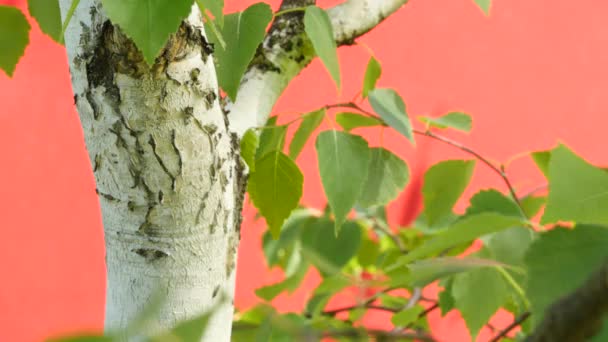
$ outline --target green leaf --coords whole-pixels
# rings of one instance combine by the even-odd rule
[[[301,197],[302,193],[303,176],[296,164],[287,156],[276,150],[265,155],[260,159],[256,161],[256,170],[249,178],[248,192],[253,202],[265,219],[274,238],[278,238],[283,223],[297,206]]]
[[[401,265],[409,263],[413,261],[442,251],[448,248],[473,241],[474,239],[515,226],[522,225],[522,221],[514,217],[509,217],[494,213],[482,213],[477,215],[471,216],[458,221],[448,229],[438,234],[421,246],[413,250],[406,255],[400,258],[399,263]]]
[[[278,151],[282,151],[285,144],[285,140],[287,131],[287,126],[285,125],[275,126],[277,120],[276,116],[270,118],[267,122],[260,135],[258,147],[256,153],[256,160],[259,159],[269,152]]]
[[[170,332],[161,334],[153,338],[152,341],[162,342],[165,341],[177,341],[192,342],[201,341],[208,324],[209,320],[216,309],[211,309],[210,311],[198,316],[178,323]]]
[[[566,147],[562,145],[553,150],[549,165],[549,192],[547,205],[541,223],[547,223],[561,221],[575,221],[581,223],[587,223],[608,224],[608,218],[608,173],[588,163],[576,155]]]
[[[287,291],[291,292],[298,288],[307,273],[309,266],[307,262],[301,261],[296,264],[293,269],[286,273],[286,278],[281,282],[256,289],[255,292],[257,296],[267,301],[271,301],[282,292]]]
[[[475,161],[455,160],[448,160],[433,165],[426,173],[424,177],[423,195],[424,201],[424,211],[427,221],[430,226],[444,217],[452,213],[452,209],[455,204],[469,183],[475,166]]]
[[[531,229],[523,227],[513,227],[493,234],[486,240],[484,244],[497,261],[510,265],[522,265],[527,249],[536,237],[536,233]]]
[[[536,215],[545,204],[547,200],[547,196],[527,196],[519,201],[521,205],[525,215],[530,219]]]
[[[308,225],[302,232],[301,238],[302,252],[309,260],[316,267],[325,275],[330,275],[335,274],[341,270],[357,253],[361,239],[360,235],[361,231],[358,225],[353,222],[348,222],[344,224],[342,228],[343,232],[337,236],[334,231],[332,221],[326,218],[317,218],[313,224]]]
[[[346,131],[350,131],[356,128],[363,127],[382,126],[383,122],[375,118],[370,117],[355,113],[346,112],[336,114],[335,119],[338,124]]]
[[[551,157],[551,151],[536,151],[538,152],[533,152],[532,151],[531,156],[533,160],[544,176],[548,178],[549,176],[549,164]]]
[[[57,42],[61,41],[62,24],[59,4],[58,0],[28,0],[28,7],[30,15],[36,19],[42,31],[43,32],[48,35]]]
[[[408,183],[409,179],[409,169],[403,160],[391,152],[383,148],[371,148],[371,159],[369,166],[368,177],[358,202],[361,206],[368,207],[386,204],[396,198]]]
[[[608,237],[608,228],[591,226],[578,226],[573,229],[556,228],[540,235],[538,239],[531,245],[525,257],[525,263],[528,269],[528,279],[527,292],[533,312],[532,319],[537,323],[541,321],[546,308],[558,299],[582,285],[591,274],[596,271],[605,260],[607,255]]]
[[[492,0],[474,0],[475,2],[483,12],[487,15],[491,14],[490,13],[491,4]]]
[[[304,115],[301,123],[299,127],[296,131],[291,142],[289,149],[289,156],[295,160],[299,155],[310,136],[321,123],[326,114],[326,109],[321,109]]]
[[[219,37],[216,36],[206,23],[206,31],[210,42],[214,44],[215,51],[214,51],[219,84],[233,101],[235,102],[241,79],[254,55],[257,48],[264,38],[266,28],[272,17],[272,11],[269,5],[262,3],[257,3],[240,12],[231,14],[224,16],[224,24],[220,32],[226,44],[225,48],[221,46]]]
[[[375,88],[376,84],[382,73],[382,68],[378,61],[372,56],[369,61],[365,72],[362,90],[362,97],[365,98],[368,96],[369,92]]]
[[[445,115],[436,118],[426,117],[420,117],[421,121],[429,126],[442,129],[447,128],[451,128],[467,132],[471,131],[472,124],[472,120],[469,114],[458,112],[451,112]]]
[[[255,161],[256,151],[258,147],[259,143],[259,138],[257,134],[254,129],[250,129],[245,132],[242,138],[240,144],[241,156],[246,163],[249,168],[250,172],[255,172]]]
[[[152,65],[161,50],[165,45],[171,35],[177,31],[183,19],[187,17],[191,10],[193,0],[144,0],[136,1],[114,0],[101,0],[105,11],[112,22],[120,27],[125,34],[131,38],[142,53],[147,63]]]
[[[316,6],[309,6],[306,10],[304,18],[305,31],[310,40],[317,55],[318,55],[333,79],[338,89],[341,87],[340,76],[340,69],[338,60],[336,43],[334,39],[332,26],[328,15],[324,10]]]
[[[455,304],[454,302],[454,298],[452,294],[452,288],[453,278],[449,278],[442,284],[440,281],[440,284],[444,286],[444,290],[440,292],[438,296],[438,300],[441,311],[442,316],[444,316],[453,309]]]
[[[466,216],[473,215],[484,212],[495,212],[507,216],[521,217],[521,213],[519,208],[515,202],[495,189],[491,189],[487,190],[483,190],[475,194],[470,200],[470,205],[466,211]]]
[[[360,248],[357,254],[357,261],[361,267],[368,267],[374,265],[380,253],[380,249],[378,243],[369,238],[368,234],[362,234],[362,239]]]
[[[510,290],[502,275],[493,268],[483,268],[460,274],[454,277],[452,287],[452,292],[455,302],[455,306],[460,312],[465,321],[474,342],[479,331],[495,313],[510,297]]]
[[[336,274],[336,275],[324,278],[319,286],[314,290],[314,294],[318,295],[319,294],[328,293],[333,294],[338,292],[347,287],[352,285],[352,282],[346,277],[340,274]]]
[[[495,260],[472,257],[461,258],[457,257],[440,257],[431,259],[423,260],[414,262],[408,266],[410,272],[409,285],[414,286],[424,286],[436,280],[460,273],[476,269],[487,267],[494,267],[499,266],[504,267],[508,266]]]
[[[20,58],[22,57],[29,42],[29,36],[30,26],[26,18],[20,10],[11,6],[0,5],[0,45],[1,49],[0,56],[0,69],[4,70],[12,78],[16,66]]]
[[[369,102],[376,113],[378,113],[385,123],[392,127],[412,142],[414,142],[412,127],[411,123],[407,114],[405,104],[397,92],[392,89],[382,88],[373,90],[369,94]]]
[[[272,267],[278,264],[281,268],[285,269],[290,262],[292,254],[296,248],[297,243],[302,229],[313,219],[312,212],[307,209],[295,209],[292,213],[283,226],[278,240],[274,239],[268,230],[263,237],[263,250],[268,266]]]
[[[214,21],[221,29],[224,25],[224,17],[223,13],[224,5],[224,0],[196,0],[201,2],[207,10],[209,10],[214,17],[215,19]]]
[[[67,337],[53,338],[46,340],[48,342],[114,342],[120,340],[113,337],[108,336],[104,336],[92,335],[87,334],[85,335]]]
[[[359,197],[367,179],[368,170],[370,159],[370,151],[366,141],[361,137],[342,132],[332,130],[319,133],[316,142],[316,147],[321,178],[324,190],[335,217],[336,234],[338,234],[341,225]]]
[[[391,319],[392,324],[397,327],[404,327],[416,321],[421,313],[425,310],[424,307],[418,305],[413,307],[405,309],[393,315]]]

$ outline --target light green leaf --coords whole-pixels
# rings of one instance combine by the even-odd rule
[[[484,212],[492,212],[499,213],[506,216],[510,216],[521,217],[522,214],[519,208],[515,202],[495,189],[491,189],[487,190],[483,190],[475,194],[470,200],[470,205],[466,211],[466,216],[478,214]]]
[[[296,131],[290,145],[289,150],[289,156],[295,160],[298,156],[302,150],[305,144],[309,138],[316,128],[318,128],[326,114],[326,110],[324,109],[305,114],[299,127]]]
[[[251,199],[262,215],[265,219],[274,238],[278,238],[283,223],[297,206],[301,197],[302,193],[303,176],[296,164],[287,156],[277,150],[266,154],[256,162],[256,171],[249,177],[248,191]]]
[[[483,12],[487,15],[491,14],[490,13],[490,11],[492,0],[474,0],[475,2]]]
[[[369,102],[376,113],[378,113],[385,123],[392,127],[412,142],[414,142],[412,127],[411,123],[407,114],[405,104],[397,92],[392,89],[383,88],[379,88],[369,92]]]
[[[532,307],[533,321],[537,323],[541,321],[546,308],[556,300],[582,285],[591,274],[596,271],[606,259],[608,242],[608,228],[591,226],[578,226],[573,229],[556,228],[540,235],[538,239],[531,245],[525,257],[525,263],[528,269],[528,278],[527,293]]]
[[[334,39],[332,26],[328,15],[324,10],[316,6],[309,6],[306,10],[304,18],[305,32],[311,41],[317,55],[318,55],[333,79],[338,89],[341,87],[340,76],[340,69],[338,60],[336,43]]]
[[[549,176],[549,164],[551,157],[551,151],[536,151],[538,152],[533,152],[532,151],[531,156],[533,160],[544,176],[548,178]]]
[[[259,143],[259,138],[257,134],[254,129],[251,129],[246,131],[241,140],[240,144],[241,152],[241,156],[248,166],[251,173],[255,171],[255,161],[256,151],[258,147]]]
[[[370,151],[366,141],[361,137],[333,130],[323,132],[318,135],[316,142],[316,147],[321,178],[324,190],[335,217],[336,234],[338,234],[341,225],[359,197],[366,181],[370,159]]]
[[[533,230],[523,227],[513,227],[493,234],[483,243],[491,253],[494,259],[505,264],[516,266],[522,265],[525,253],[532,242],[534,241],[536,234]]]
[[[458,257],[438,257],[414,262],[408,266],[410,273],[409,285],[414,286],[424,286],[436,280],[449,276],[476,269],[487,267],[497,267],[495,266],[507,267],[508,266],[494,260],[471,257],[460,258]]]
[[[607,172],[588,163],[576,155],[566,147],[562,145],[553,150],[549,165],[549,193],[547,205],[541,223],[547,223],[561,221],[575,221],[581,223],[587,223],[608,224],[608,176]]]
[[[318,218],[313,224],[309,224],[302,232],[301,238],[302,252],[309,260],[325,276],[338,273],[356,254],[358,250],[361,238],[361,231],[358,225],[353,222],[348,222],[343,225],[342,229],[342,233],[336,236],[333,226],[333,222],[326,218]]]
[[[210,28],[206,30],[210,42],[214,44],[215,50],[215,59],[217,66],[218,81],[220,86],[234,102],[235,101],[242,76],[245,72],[247,67],[254,56],[257,48],[264,38],[266,28],[272,17],[272,11],[269,5],[262,3],[257,3],[240,12],[231,14],[224,16],[224,26],[219,30],[226,44],[225,48],[221,46],[219,38],[213,32]]]
[[[269,152],[278,151],[282,151],[285,144],[285,140],[287,131],[287,126],[285,125],[276,126],[277,117],[273,116],[267,121],[266,125],[262,130],[259,138],[259,142],[258,147],[256,153],[256,159],[259,159]]]
[[[165,45],[170,35],[177,31],[182,21],[190,13],[193,2],[192,0],[143,0],[139,1],[111,0],[101,0],[105,11],[112,22],[120,27],[125,34],[131,38],[142,53],[147,63],[152,65],[161,50]]]
[[[20,10],[11,6],[0,5],[0,69],[4,70],[12,78],[16,66],[20,58],[22,57],[29,42],[29,36],[30,26],[26,18]]]
[[[375,264],[380,253],[380,247],[378,243],[374,241],[366,234],[362,234],[362,239],[360,248],[357,254],[357,260],[360,266],[365,268]]]
[[[424,307],[418,305],[410,308],[405,309],[393,315],[391,319],[392,324],[396,327],[404,327],[416,321],[421,313],[425,310]]]
[[[329,293],[333,294],[338,292],[347,287],[353,285],[351,280],[344,276],[340,274],[336,274],[336,275],[324,278],[319,286],[314,290],[314,294],[318,294]]]
[[[396,198],[408,183],[409,179],[409,169],[403,160],[391,152],[383,148],[371,148],[371,159],[369,166],[368,177],[358,202],[361,206],[368,207],[386,204]]]
[[[267,301],[271,301],[272,300],[281,293],[285,291],[291,292],[298,288],[307,273],[309,266],[308,262],[300,261],[292,270],[285,275],[286,277],[283,281],[278,283],[262,287],[255,290],[256,295],[261,298]]]
[[[439,233],[431,239],[401,258],[398,264],[402,265],[427,256],[438,253],[448,248],[473,241],[474,239],[512,227],[522,225],[522,220],[514,217],[509,217],[494,213],[482,213],[476,215],[461,219],[445,231]]]
[[[295,209],[283,225],[279,239],[276,241],[268,231],[265,233],[262,240],[263,244],[263,250],[268,266],[271,267],[277,265],[286,270],[288,264],[291,264],[292,254],[297,254],[296,247],[298,243],[300,234],[302,229],[313,220],[312,212],[307,209]]]
[[[355,113],[346,112],[336,114],[335,119],[338,124],[346,131],[350,131],[355,128],[364,127],[381,126],[384,124],[380,120],[367,116]]]
[[[527,196],[520,200],[521,205],[524,212],[526,216],[530,219],[535,216],[546,203],[548,197],[544,196]]]
[[[455,204],[469,183],[475,166],[475,161],[455,160],[448,160],[433,165],[426,173],[424,177],[423,193],[424,203],[424,211],[427,221],[430,226],[439,221],[444,217],[452,213],[452,209]]]
[[[201,341],[207,327],[209,321],[215,310],[213,307],[210,311],[198,316],[178,323],[170,332],[164,333],[152,338],[150,342],[180,341],[189,342]]]
[[[83,335],[67,337],[53,338],[46,340],[46,342],[115,342],[120,340],[115,337],[94,335],[90,334],[85,334],[87,335]]]
[[[369,61],[365,72],[362,90],[362,97],[365,98],[368,96],[369,92],[375,88],[376,84],[382,73],[382,68],[378,61],[372,56]]]
[[[30,15],[35,18],[43,32],[48,35],[57,42],[61,41],[62,26],[60,9],[58,0],[28,0],[28,7]]]
[[[428,117],[420,117],[421,121],[429,126],[442,129],[447,128],[451,128],[467,132],[471,131],[472,124],[472,120],[469,114],[458,112],[451,112],[445,115],[436,118]]]
[[[483,268],[460,274],[454,277],[452,287],[452,295],[455,301],[455,306],[460,312],[465,321],[474,342],[479,331],[495,313],[510,297],[510,290],[502,275],[493,268]]]

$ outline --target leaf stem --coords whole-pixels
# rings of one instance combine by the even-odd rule
[[[504,268],[500,266],[496,266],[495,268],[505,279],[520,297],[526,308],[527,310],[531,306],[525,294],[525,292],[521,287],[513,278]]]
[[[61,32],[60,37],[60,44],[64,44],[65,40],[64,36],[68,26],[78,5],[80,1],[81,0],[73,0],[68,11],[65,19],[63,23]]]

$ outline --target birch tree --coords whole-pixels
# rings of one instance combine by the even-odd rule
[[[319,57],[339,89],[341,81],[336,48],[350,44],[401,8],[407,0],[349,0],[325,10],[315,6],[315,0],[284,0],[275,14],[266,3],[257,3],[238,13],[223,14],[223,0],[29,0],[29,11],[46,33],[59,42],[65,41],[74,95],[95,177],[103,219],[106,247],[107,283],[105,328],[110,335],[122,340],[147,336],[157,340],[224,341],[231,339],[237,251],[240,239],[241,213],[246,191],[269,227],[263,242],[268,264],[283,268],[286,280],[257,290],[262,299],[271,300],[279,293],[297,288],[310,265],[318,269],[324,278],[301,316],[280,315],[267,306],[257,307],[242,315],[233,336],[234,340],[333,337],[350,339],[368,335],[375,338],[433,340],[432,336],[416,326],[434,309],[460,310],[474,339],[498,308],[506,308],[516,316],[515,322],[498,333],[495,340],[505,338],[517,325],[531,333],[530,326],[521,325],[532,315],[539,329],[528,337],[543,336],[559,318],[540,324],[544,309],[561,296],[578,287],[603,261],[602,247],[581,251],[592,235],[601,241],[608,239],[605,228],[582,225],[571,233],[561,229],[541,234],[539,225],[567,221],[607,225],[603,197],[608,181],[604,172],[580,159],[564,146],[531,155],[553,185],[548,196],[518,195],[503,167],[467,147],[435,132],[442,129],[471,130],[471,116],[457,111],[438,118],[421,117],[425,129],[416,129],[409,118],[404,101],[394,89],[375,87],[382,70],[379,61],[370,57],[359,101],[326,105],[285,124],[270,116],[273,106],[286,87],[315,57]],[[473,159],[444,161],[427,170],[423,192],[425,209],[413,228],[394,232],[385,220],[384,208],[410,180],[406,163],[386,148],[370,148],[364,138],[351,132],[358,127],[392,128],[412,143],[416,134],[456,147]],[[325,214],[298,208],[304,179],[294,160],[329,111],[336,107],[350,110],[335,114],[334,121],[343,129],[320,132],[315,141],[321,177],[329,207]],[[547,296],[538,292],[553,276],[540,261],[560,239],[560,234],[572,234],[571,250],[580,254],[584,270]],[[0,58],[0,67],[10,75],[27,43],[29,23],[17,9],[0,5],[0,46],[6,47]],[[468,184],[477,162],[491,168],[504,182],[506,195],[494,189],[476,194],[465,214],[457,215],[452,209]],[[384,287],[357,305],[330,310],[326,306],[330,298],[363,274],[374,274]],[[393,331],[364,330],[352,326],[368,310],[392,311]],[[432,306],[423,307],[422,289],[440,279],[443,290]],[[586,282],[579,292],[599,296],[605,267]],[[599,330],[575,323],[558,338],[572,341],[567,332],[589,337]],[[563,180],[565,167],[579,170],[581,187],[574,190]],[[483,238],[484,248],[468,258],[456,257],[477,238]],[[284,146],[287,124],[299,124],[286,155]],[[585,303],[598,313],[585,320],[600,324],[605,304]],[[570,205],[563,196],[579,198],[593,209]],[[553,312],[570,312],[570,302],[554,304]],[[409,299],[389,294],[399,288],[408,289]],[[548,202],[540,224],[532,218]],[[491,2],[475,0],[486,13]],[[349,312],[349,320],[338,319],[341,312]],[[362,107],[367,100],[372,110]],[[559,273],[557,264],[550,271]]]

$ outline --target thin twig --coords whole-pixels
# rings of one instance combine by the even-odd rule
[[[398,332],[370,329],[365,330],[349,329],[350,330],[336,331],[330,331],[324,333],[325,337],[360,337],[364,335],[370,336],[382,341],[397,341],[406,339],[411,340],[417,341],[434,342],[436,341],[433,337],[428,334],[424,333],[408,332]]]
[[[368,304],[366,305],[355,305],[347,306],[332,310],[324,311],[323,313],[324,315],[333,316],[337,315],[339,313],[354,310],[359,308],[374,309],[372,310],[386,311],[395,313],[401,311],[401,309],[399,308],[394,308],[378,305]]]
[[[502,338],[506,337],[509,332],[520,325],[527,319],[528,319],[531,314],[530,312],[524,312],[523,314],[519,316],[509,325],[499,332],[496,336],[492,338],[489,342],[497,342],[501,340]]]

